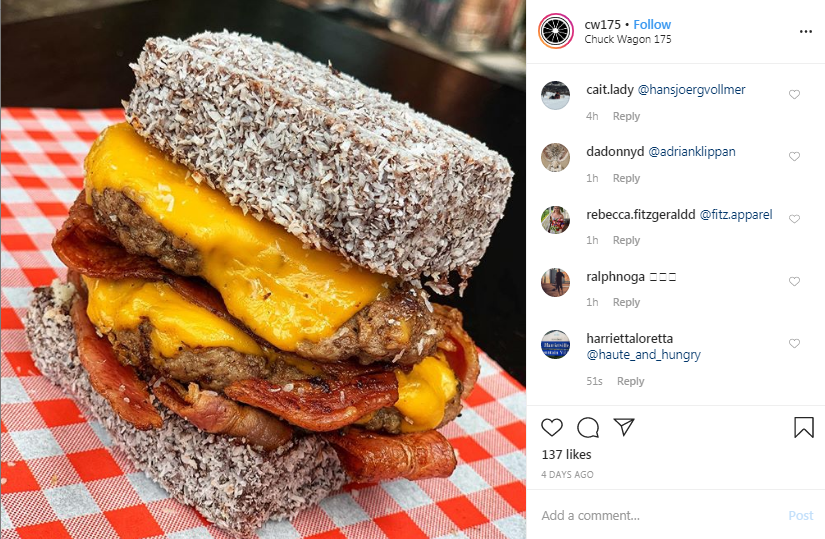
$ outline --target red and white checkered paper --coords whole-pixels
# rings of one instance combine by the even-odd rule
[[[2,450],[2,539],[125,538],[167,537],[177,539],[229,537],[190,508],[179,503],[129,463],[111,444],[101,425],[81,412],[74,402],[42,376],[34,365],[24,337],[23,321],[33,287],[48,284],[56,277],[65,277],[65,269],[50,248],[51,239],[83,184],[82,161],[92,141],[105,126],[123,120],[122,110],[2,109],[2,386],[0,411]],[[291,522],[270,522],[257,532],[261,538],[386,538],[415,539],[429,537],[518,539],[525,537],[525,389],[482,352],[482,373],[461,417],[442,430],[459,453],[459,465],[451,478],[412,482],[401,480],[374,485],[351,485],[304,512]]]

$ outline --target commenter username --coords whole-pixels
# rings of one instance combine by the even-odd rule
[[[585,92],[589,95],[621,95],[627,97],[632,97],[635,89],[637,95],[645,96],[649,95],[678,97],[683,96],[689,96],[701,98],[707,96],[735,96],[744,95],[747,86],[731,86],[720,83],[713,85],[697,86],[685,86],[678,84],[657,85],[653,84],[642,84],[637,87],[626,84],[621,85],[611,84],[601,84],[587,87]]]
[[[717,159],[721,157],[736,157],[736,150],[732,148],[711,148],[703,145],[701,146],[697,145],[692,147],[673,146],[667,147],[663,147],[651,146],[646,153],[650,157],[700,157],[708,159]],[[635,148],[613,148],[606,146],[603,149],[592,146],[587,149],[586,154],[589,157],[628,157],[632,159],[645,156],[645,147]]]

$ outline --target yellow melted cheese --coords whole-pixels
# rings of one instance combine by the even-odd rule
[[[187,168],[172,162],[142,139],[127,123],[121,123],[106,129],[97,139],[85,161],[87,197],[92,189],[101,192],[107,188],[123,192],[147,214],[176,236],[185,240],[200,252],[203,260],[201,276],[220,292],[229,311],[256,333],[283,351],[294,351],[303,339],[316,342],[332,335],[343,323],[388,290],[390,279],[350,265],[340,256],[329,252],[305,249],[301,241],[276,224],[256,219],[230,203],[225,195],[195,181]]]
[[[399,386],[399,398],[395,406],[405,417],[401,425],[401,431],[405,433],[432,429],[438,426],[444,417],[445,405],[456,396],[458,383],[454,374],[443,355],[425,357],[420,363],[415,365],[409,374],[399,371],[395,371]]]
[[[228,347],[243,353],[264,356],[264,350],[246,333],[234,325],[203,308],[190,303],[167,284],[136,279],[111,280],[91,278],[83,276],[89,293],[87,313],[91,321],[101,332],[108,333],[115,330],[136,329],[144,319],[152,323],[151,342],[155,361],[176,356],[181,346],[194,347]]]

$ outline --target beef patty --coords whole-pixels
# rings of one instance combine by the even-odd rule
[[[119,360],[123,363],[134,366],[148,379],[158,375],[185,383],[195,382],[203,389],[220,391],[235,381],[250,379],[264,379],[276,385],[281,385],[300,380],[329,377],[331,373],[320,375],[316,372],[312,372],[311,363],[290,354],[276,351],[269,357],[247,354],[226,347],[200,348],[180,347],[177,354],[170,358],[159,358],[153,355],[151,340],[152,324],[145,320],[135,329],[113,331],[107,335]],[[404,417],[396,407],[386,407],[372,414],[360,423],[361,428],[395,434],[400,433]],[[460,400],[461,390],[460,386],[455,398],[446,404],[444,416],[440,426],[444,425],[456,418],[462,407]]]
[[[325,362],[336,362],[356,357],[363,365],[380,361],[389,361],[401,365],[415,364],[434,351],[436,346],[444,337],[444,333],[422,295],[410,285],[400,285],[387,297],[375,301],[360,311],[338,329],[332,336],[317,342],[301,341],[295,352],[302,357]],[[152,257],[165,267],[183,276],[199,276],[202,271],[203,259],[197,249],[183,239],[177,237],[149,216],[123,192],[107,188],[102,192],[92,191],[92,206],[97,220],[113,234],[128,252]]]

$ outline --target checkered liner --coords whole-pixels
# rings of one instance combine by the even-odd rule
[[[105,126],[124,119],[121,109],[87,111],[43,109],[2,109],[2,394],[0,438],[2,442],[2,538],[122,538],[168,537],[178,539],[229,537],[190,508],[177,502],[128,462],[121,452],[110,447],[110,441],[100,424],[84,416],[75,404],[38,372],[27,349],[22,323],[32,287],[50,283],[56,277],[65,277],[65,269],[50,248],[51,240],[82,185],[82,161],[91,142]],[[352,485],[302,513],[292,522],[270,522],[258,531],[260,538],[416,538],[433,537],[518,539],[525,537],[525,389],[482,352],[482,371],[477,385],[460,418],[442,430],[461,456],[452,478],[412,482],[401,480],[374,485]]]

